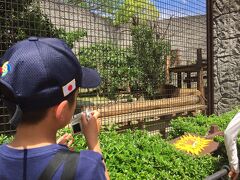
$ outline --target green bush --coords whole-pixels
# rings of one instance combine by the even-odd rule
[[[79,58],[82,65],[98,69],[102,77],[103,81],[100,89],[100,93],[106,96],[110,99],[116,99],[120,89],[125,89],[129,88],[133,93],[137,91],[142,93],[147,98],[155,99],[159,93],[161,85],[165,84],[166,75],[165,74],[166,56],[171,55],[171,48],[170,43],[162,39],[155,37],[155,33],[152,28],[146,25],[134,26],[131,30],[132,36],[132,46],[127,48],[123,48],[110,42],[93,44],[89,47],[81,48],[79,54]]]
[[[170,179],[202,179],[220,168],[222,159],[208,155],[204,156],[191,156],[177,150],[170,144],[158,135],[150,135],[146,132],[142,131],[129,131],[122,133],[118,133],[113,130],[102,132],[100,136],[102,149],[110,175],[111,179]],[[74,141],[75,150],[87,149],[86,142],[82,135],[74,135],[75,143]],[[66,128],[58,132],[58,136],[62,135],[66,132],[70,132],[72,131]],[[6,137],[0,136],[0,143],[7,142]]]
[[[150,135],[144,131],[127,131],[123,133],[119,133],[114,130],[109,130],[107,131],[103,131],[100,135],[102,149],[110,175],[112,179],[170,179],[203,179],[221,168],[223,164],[228,164],[223,137],[216,137],[215,140],[219,142],[221,146],[216,152],[211,155],[195,156],[188,155],[178,150],[167,141],[163,139],[158,135]],[[237,109],[219,116],[215,116],[215,115],[208,117],[200,115],[195,118],[179,118],[171,123],[173,129],[171,132],[171,137],[175,137],[181,135],[186,132],[203,135],[205,135],[211,124],[217,124],[221,130],[224,130],[231,119],[237,111]],[[76,151],[79,151],[87,148],[86,141],[82,135],[74,135],[75,140],[73,145]],[[10,142],[12,137],[1,135],[0,138],[0,144]],[[66,128],[58,131],[58,136],[60,136],[67,132],[71,133],[70,129]]]
[[[170,132],[169,133],[169,137],[170,139],[173,138],[183,135],[185,132],[189,133],[193,133],[201,135],[205,135],[213,124],[218,125],[219,129],[223,131],[225,130],[228,124],[238,110],[239,109],[236,109],[229,112],[223,114],[219,116],[215,115],[208,116],[202,115],[200,114],[195,117],[180,117],[176,119],[171,121],[170,125],[172,128]]]
[[[100,43],[94,44],[89,47],[85,48],[81,48],[79,53],[79,57],[81,65],[97,69],[100,74],[102,78],[102,82],[99,91],[100,95],[104,95],[110,99],[116,99],[117,96],[120,89],[125,89],[130,85],[135,82],[138,78],[139,70],[135,67],[135,62],[132,57],[131,49],[125,49],[118,46],[110,42],[106,43]]]
[[[133,132],[129,131],[128,132],[121,134],[114,132],[106,132],[101,135],[101,139],[103,150],[107,163],[110,173],[111,179],[202,179],[210,174],[216,170],[216,164],[218,164],[219,159],[214,157],[209,156],[195,157],[187,155],[177,150],[170,144],[157,135],[153,136],[149,135],[146,132],[138,131]]]
[[[207,134],[210,128],[213,124],[217,125],[221,131],[224,131],[231,120],[234,116],[239,110],[239,108],[237,108],[229,112],[223,114],[219,116],[215,115],[212,115],[208,117],[203,115],[198,115],[195,117],[180,117],[175,120],[170,121],[170,126],[172,127],[169,133],[168,139],[170,140],[174,138],[178,137],[184,134],[185,133],[190,133],[197,134],[203,136]],[[221,157],[219,160],[219,168],[221,167],[220,166],[229,164],[228,160],[225,146],[224,141],[224,137],[222,136],[217,136],[213,139],[219,143],[219,146],[217,151],[215,151],[213,155],[217,157]],[[237,149],[240,149],[240,138],[238,138]],[[238,150],[238,156],[240,156],[240,152]]]
[[[1,23],[0,34],[0,41],[2,42],[0,51],[0,55],[12,44],[29,36],[57,36],[57,30],[50,22],[46,15],[43,14],[40,9],[39,6],[31,1],[27,1],[25,0],[20,2],[15,0],[7,2],[5,1],[0,2],[0,19]]]
[[[0,144],[6,144],[12,141],[13,137],[12,136],[8,136],[3,134],[0,134]]]
[[[132,29],[133,55],[134,55],[136,64],[140,72],[141,72],[136,83],[137,89],[141,90],[144,94],[146,98],[154,99],[159,93],[160,86],[165,84],[166,76],[165,72],[166,62],[166,57],[171,54],[171,47],[170,43],[162,38],[158,37],[154,31],[154,29],[146,25],[140,25],[132,27]]]
[[[24,39],[30,36],[53,37],[60,38],[66,41],[70,47],[73,47],[73,43],[78,40],[85,36],[86,36],[86,31],[80,30],[70,32],[66,32],[63,28],[58,29],[53,25],[47,15],[43,14],[41,10],[38,3],[34,2],[31,0],[25,0],[21,1],[13,0],[8,2],[6,1],[0,1],[0,27],[1,25],[0,32],[0,55],[1,57],[5,50],[9,48],[12,44],[16,42]]]
[[[177,150],[170,144],[158,135],[150,135],[143,131],[129,131],[122,133],[118,133],[113,130],[102,132],[100,136],[102,150],[105,157],[107,166],[110,173],[110,177],[113,179],[173,179],[202,179],[220,168],[221,164],[221,158],[215,157],[209,155],[203,156],[191,156]],[[86,144],[82,135],[74,135],[76,150],[86,149]],[[70,130],[66,129],[61,132],[62,133]]]
[[[56,37],[64,40],[69,46],[69,47],[73,48],[74,44],[74,42],[76,42],[82,39],[82,38],[87,36],[87,34],[86,30],[80,29],[74,31],[66,32],[64,29],[60,28],[61,29],[57,29],[56,32],[57,32]]]

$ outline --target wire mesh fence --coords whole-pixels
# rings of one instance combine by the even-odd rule
[[[54,0],[42,1],[26,0],[22,1],[16,0],[0,0],[0,57],[8,47],[19,40],[32,36],[55,37],[65,40],[72,49],[80,61],[81,65],[97,69],[103,79],[99,89],[80,89],[77,105],[76,113],[86,108],[98,109],[101,113],[103,126],[108,126],[114,124],[121,130],[128,128],[138,128],[165,134],[170,120],[177,116],[193,115],[200,112],[205,113],[207,101],[206,84],[207,86],[206,41],[207,33],[206,0],[195,1],[191,0],[102,0]],[[1,105],[0,124],[0,132],[12,132],[7,120],[9,118],[3,105]]]

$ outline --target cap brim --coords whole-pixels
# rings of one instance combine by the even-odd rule
[[[100,85],[101,81],[101,79],[99,73],[95,70],[89,68],[83,67],[82,68],[82,78],[80,87],[85,88],[95,88]]]

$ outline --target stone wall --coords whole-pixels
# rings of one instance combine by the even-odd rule
[[[214,105],[215,113],[220,114],[240,105],[240,0],[213,0],[213,29],[214,57]]]

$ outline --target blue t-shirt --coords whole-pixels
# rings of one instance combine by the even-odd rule
[[[63,145],[54,144],[42,147],[29,149],[25,150],[19,150],[11,148],[5,144],[0,146],[0,180],[22,180],[25,175],[27,180],[37,180],[50,161],[52,159],[56,152],[62,149],[67,149],[67,147]],[[102,162],[102,157],[99,153],[92,151],[86,150],[80,151],[80,154],[76,172],[75,179],[88,180],[101,180],[106,179],[105,174],[105,168]],[[61,179],[61,175],[63,170],[63,163],[56,172],[52,179]]]

